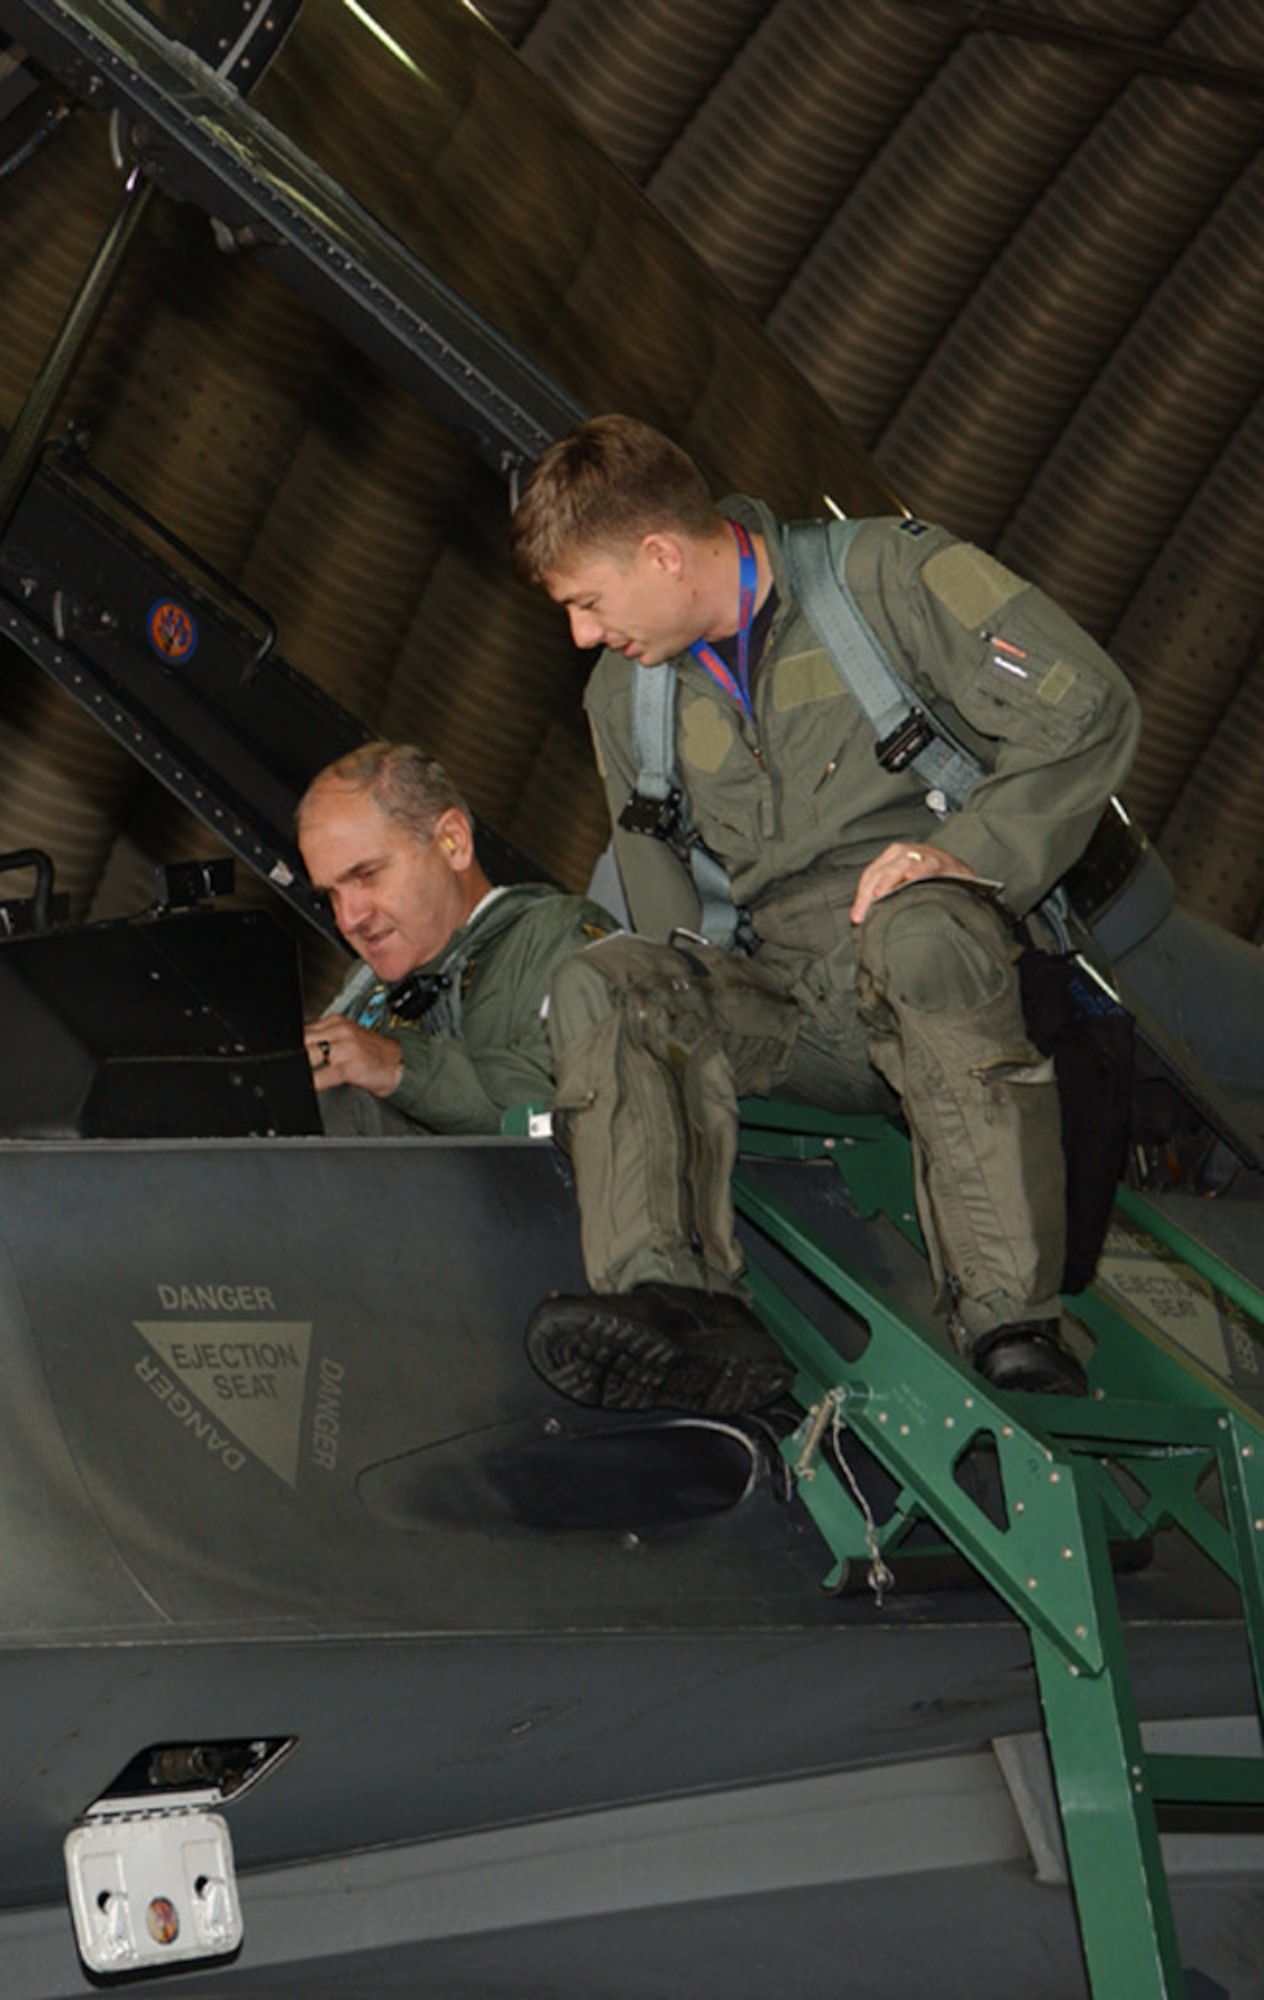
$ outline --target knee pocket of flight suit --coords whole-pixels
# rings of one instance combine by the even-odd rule
[[[698,955],[681,953],[679,966],[666,981],[660,978],[631,987],[622,1002],[630,1038],[679,1072],[711,1077],[717,1085],[726,1072],[738,1094],[766,1094],[784,1071],[801,1018],[792,1001],[763,983],[742,961],[710,952]]]
[[[587,949],[565,963],[554,980],[549,1024],[562,1089],[564,1068],[573,1072],[578,1049],[607,1039],[598,1032],[613,1014],[619,1017],[617,1036],[677,1070],[689,1063],[721,1056],[730,1063],[737,1087],[742,1093],[767,1091],[784,1070],[801,1020],[793,1001],[759,976],[743,957],[700,946],[696,952],[622,936]]]
[[[707,1002],[717,1044],[732,1071],[739,1093],[761,1095],[771,1092],[785,1072],[802,1023],[802,1014],[792,997],[766,978],[742,955],[708,954],[700,959]]]
[[[565,1043],[616,1012],[621,1018],[621,1031],[632,1047],[645,1049],[661,1060],[677,1059],[703,1042],[713,1028],[712,981],[675,948],[623,935],[588,949],[567,962],[555,980],[553,1005],[558,1009],[557,1033]]]
[[[857,970],[857,1002],[868,1024],[879,1027],[888,1010],[898,1016],[908,1009],[921,1014],[947,1016],[986,1007],[1016,983],[1017,948],[1001,915],[969,890],[928,883],[907,888],[875,904],[860,931]]]
[[[549,1010],[549,1028],[555,1054],[581,1038],[607,1018],[619,1005],[628,987],[647,978],[652,954],[662,959],[666,949],[632,937],[618,935],[582,949],[561,963],[552,979]]]
[[[621,1003],[622,987],[617,960],[603,966],[596,961],[596,946],[577,952],[557,969],[552,980],[547,1025],[552,1052],[555,1086],[552,1130],[565,1151],[573,1151],[577,1117],[594,1106],[599,1093],[616,1083],[619,1067],[619,1051],[624,1032]]]
[[[622,1045],[645,1046],[649,1014],[661,1011],[647,1007],[645,997],[672,975],[674,955],[664,947],[623,935],[577,952],[557,969],[551,987],[548,1024],[557,1090],[555,1109],[579,1110],[591,1101],[597,1088],[614,1077],[617,1053]]]
[[[870,1053],[878,1068],[901,1094],[946,1086],[953,1094],[975,1088],[994,1098],[1053,1082],[1052,1065],[1030,1044],[1017,972],[1018,947],[1000,913],[969,891],[925,885],[876,906],[864,927],[857,978],[858,1006],[871,1036]]]

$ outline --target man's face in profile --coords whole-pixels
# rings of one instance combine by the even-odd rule
[[[684,651],[699,634],[695,606],[676,566],[663,555],[677,546],[668,537],[650,536],[620,553],[586,550],[575,553],[562,568],[547,573],[542,581],[549,596],[567,611],[573,643],[582,649],[602,645],[646,666],[658,665]]]
[[[469,832],[464,816],[451,810],[440,815],[428,839],[421,840],[398,820],[383,812],[369,793],[333,783],[318,786],[310,796],[299,827],[299,844],[313,886],[328,898],[336,924],[348,943],[384,982],[393,983],[437,955],[466,918]]]

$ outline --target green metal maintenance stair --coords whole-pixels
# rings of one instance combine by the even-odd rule
[[[1185,1991],[1155,1813],[1159,1806],[1264,1808],[1264,1757],[1162,1756],[1144,1750],[1129,1673],[1110,1548],[1179,1526],[1239,1591],[1257,1704],[1264,1714],[1264,1418],[1137,1306],[1148,1284],[1211,1300],[1236,1339],[1260,1355],[1264,1300],[1257,1288],[1143,1198],[1121,1188],[1111,1239],[1093,1288],[1066,1303],[1093,1341],[1088,1399],[998,1393],[897,1306],[890,1294],[846,1265],[820,1233],[764,1185],[754,1159],[832,1160],[861,1219],[883,1217],[920,1249],[907,1140],[885,1120],[844,1117],[752,1100],[744,1103],[743,1160],[733,1184],[736,1208],[775,1252],[840,1303],[855,1358],[845,1357],[782,1283],[756,1264],[749,1276],[756,1303],[799,1367],[795,1391],[807,1414],[783,1447],[800,1495],[835,1560],[831,1584],[860,1562],[880,1594],[890,1581],[889,1562],[931,1523],[1023,1620],[1030,1635],[1088,1977],[1095,2000],[1179,2000]],[[882,1465],[896,1491],[879,1518],[848,1462],[851,1438]],[[1153,1253],[1143,1281],[1128,1261],[1139,1246]]]

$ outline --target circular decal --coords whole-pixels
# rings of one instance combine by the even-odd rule
[[[149,1904],[146,1915],[147,1925],[151,1935],[157,1943],[164,1945],[174,1942],[178,1935],[180,1927],[178,1914],[172,1902],[161,1896],[153,1899]]]
[[[159,658],[174,663],[180,663],[192,657],[198,642],[198,627],[192,613],[175,599],[161,599],[154,603],[148,614],[148,636],[152,648]]]

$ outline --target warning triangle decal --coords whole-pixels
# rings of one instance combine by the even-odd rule
[[[302,1416],[312,1333],[312,1322],[221,1320],[206,1321],[134,1321],[137,1330],[158,1355],[174,1381],[207,1409],[217,1422],[286,1483],[296,1485]]]
[[[1213,1288],[1203,1276],[1178,1260],[1152,1239],[1113,1223],[1098,1265],[1098,1277],[1121,1296],[1145,1320],[1156,1327],[1222,1380],[1231,1379],[1224,1328]]]

